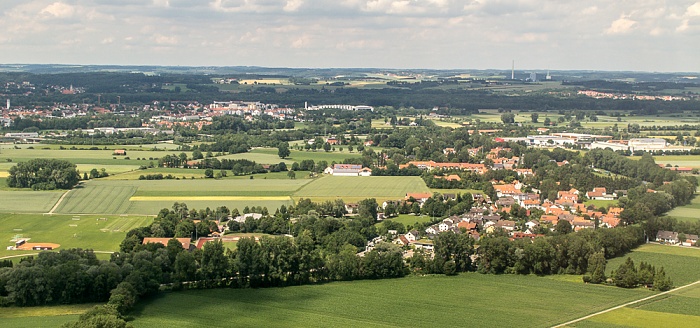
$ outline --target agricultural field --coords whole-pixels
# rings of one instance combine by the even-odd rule
[[[247,206],[261,206],[273,211],[283,205],[289,206],[293,204],[290,196],[312,180],[308,179],[261,179],[229,179],[215,180],[211,179],[163,180],[110,180],[100,179],[83,182],[80,187],[70,191],[56,209],[55,213],[74,214],[132,214],[155,215],[161,208],[171,208],[174,202],[185,202],[189,208],[215,208],[221,206],[226,206],[231,209],[236,208],[240,210]]]
[[[24,328],[28,327],[41,328],[58,327],[65,323],[77,320],[79,315],[83,313],[97,304],[77,304],[73,305],[46,306],[42,307],[15,307],[3,308],[3,311],[0,311],[0,321],[4,328]]]
[[[681,327],[700,320],[700,285],[695,285],[690,287],[593,317],[571,326],[580,327],[622,326],[629,327]],[[635,262],[646,261],[656,266],[664,266],[665,270],[671,277],[676,287],[700,280],[700,273],[697,269],[700,265],[700,249],[648,244],[640,247],[629,254]],[[608,271],[623,262],[624,257],[611,260],[608,264]]]
[[[673,281],[674,286],[681,286],[695,281],[700,280],[700,248],[694,248],[665,245],[651,244],[644,244],[631,252],[623,256],[609,260],[606,269],[608,275],[629,257],[637,264],[642,261],[652,264],[657,268],[663,266],[666,272]]]
[[[245,153],[226,155],[217,158],[238,159],[245,159],[254,161],[260,164],[276,164],[281,162],[285,162],[285,164],[290,165],[294,162],[300,162],[304,160],[310,159],[316,162],[321,161],[326,161],[330,164],[332,162],[342,162],[344,159],[361,157],[361,153],[356,150],[353,152],[349,152],[346,146],[336,146],[336,151],[326,152],[322,150],[312,151],[301,151],[290,148],[291,153],[289,157],[282,159],[277,155],[278,150],[275,148],[257,148]],[[342,152],[338,150],[340,147],[344,148]]]
[[[359,177],[348,177],[324,176],[313,181],[294,193],[295,200],[302,198],[309,198],[313,201],[321,201],[338,199],[342,199],[346,202],[356,202],[368,198],[376,198],[379,203],[388,200],[393,200],[404,199],[407,193],[430,192],[421,177],[385,177],[381,176]]]
[[[67,160],[75,164],[84,164],[86,168],[100,168],[105,165],[113,165],[122,166],[126,165],[133,166],[148,165],[151,157],[155,162],[159,158],[168,155],[178,155],[183,151],[156,151],[152,150],[132,151],[127,151],[127,156],[113,156],[113,150],[72,150],[46,149],[48,145],[36,144],[29,146],[35,149],[23,148],[17,149],[4,146],[0,154],[0,161],[6,166],[8,158],[14,162],[22,162],[37,158],[50,158]],[[191,156],[191,151],[186,153]],[[124,158],[129,156],[129,159]]]
[[[404,327],[408,321],[412,327],[448,327],[471,326],[485,327],[522,326],[525,321],[531,327],[549,326],[652,294],[645,290],[631,290],[548,279],[534,276],[504,275],[484,275],[469,272],[455,277],[437,276],[412,276],[407,278],[369,281],[335,282],[326,284],[262,289],[226,289],[190,291],[169,293],[139,304],[132,323],[136,327],[166,326],[171,327],[210,327],[213,321],[231,326],[303,327]],[[411,297],[405,296],[408,290],[421,291]],[[548,295],[548,297],[533,297],[533,295]]]
[[[662,156],[655,156],[654,158],[656,163],[665,165],[670,163],[672,166],[687,167],[696,168],[700,168],[700,155],[664,155]]]
[[[23,191],[12,190],[6,187],[5,179],[0,179],[2,184],[0,187],[0,212],[21,213],[44,213],[49,212],[63,194],[63,191],[41,191],[21,190]]]
[[[669,216],[675,218],[680,221],[695,221],[700,220],[700,197],[696,196],[691,200],[691,203],[687,205],[677,207],[666,214]]]
[[[0,257],[24,254],[33,254],[39,252],[35,251],[6,250],[6,246],[14,246],[13,238],[29,239],[27,243],[53,243],[61,245],[58,249],[79,248],[88,248],[97,251],[117,251],[128,230],[150,224],[154,218],[142,216],[110,216],[88,215],[83,216],[69,215],[19,214],[0,214],[0,240],[2,244],[0,250]]]

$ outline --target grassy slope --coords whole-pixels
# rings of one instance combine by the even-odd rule
[[[210,327],[213,321],[230,326],[302,327],[397,327],[522,326],[524,322],[529,326],[548,326],[650,294],[643,290],[628,290],[560,281],[532,276],[503,275],[499,276],[470,273],[456,277],[432,276],[373,281],[339,282],[326,284],[281,288],[237,290],[227,289],[181,292],[168,294],[142,304],[132,323],[136,327],[166,326],[171,327]]]

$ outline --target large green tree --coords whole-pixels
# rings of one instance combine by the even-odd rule
[[[26,162],[22,162],[10,168],[7,183],[9,187],[18,188],[32,188],[36,190],[70,189],[77,184],[80,178],[78,171],[77,173],[76,165],[64,160],[50,159],[33,159]]]

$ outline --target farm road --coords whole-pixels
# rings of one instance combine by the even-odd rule
[[[585,316],[554,326],[553,328],[565,327],[570,325],[590,318],[598,315],[612,311],[634,304],[648,300],[680,290],[697,284],[700,284],[700,280],[699,280],[692,283],[669,290],[670,291],[663,292],[650,296],[623,304],[607,309]]]
[[[71,190],[68,190],[62,195],[56,203],[47,214],[53,214],[54,212],[58,207],[64,199],[66,196]]]

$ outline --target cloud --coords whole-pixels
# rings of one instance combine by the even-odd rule
[[[617,20],[613,21],[609,28],[605,30],[605,34],[613,35],[616,34],[624,34],[630,32],[638,22],[631,20],[628,16],[622,15]]]
[[[71,0],[0,0],[0,42],[4,51],[0,52],[0,62],[20,62],[26,60],[41,62],[101,62],[115,64],[140,64],[302,66],[456,68],[465,67],[488,68],[508,66],[514,57],[520,67],[580,68],[700,71],[700,63],[693,55],[700,52],[697,39],[700,28],[700,2],[696,0],[639,0],[632,2],[601,0],[577,1],[503,0]],[[82,45],[78,54],[64,44],[73,42]],[[162,57],[163,52],[175,46],[179,50]],[[628,59],[631,52],[639,54],[633,62]],[[601,34],[615,37],[601,38]]]
[[[68,18],[72,17],[75,12],[75,8],[73,6],[60,2],[54,2],[53,4],[49,5],[42,10],[40,14],[50,15],[56,18]]]

